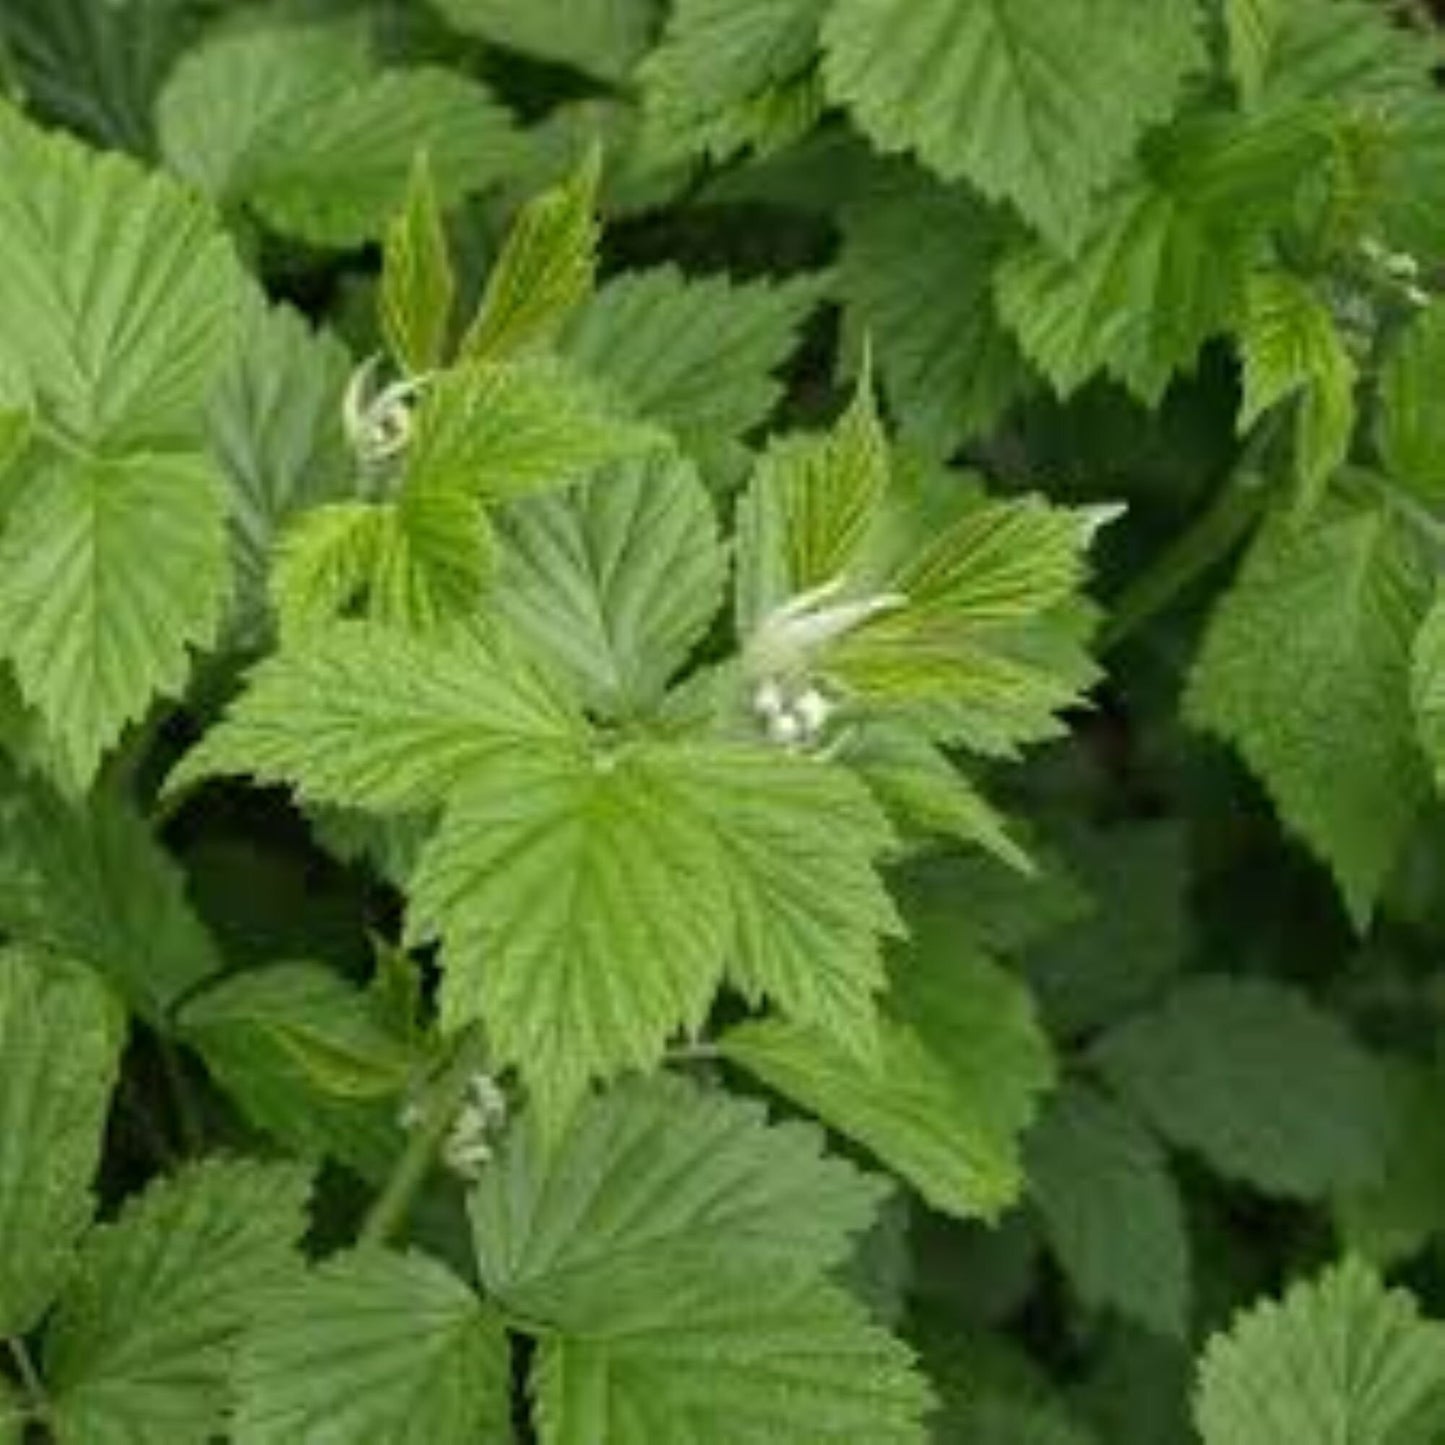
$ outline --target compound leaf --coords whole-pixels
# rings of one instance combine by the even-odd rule
[[[658,17],[658,0],[439,0],[438,8],[457,29],[514,50],[569,65],[609,82],[625,79],[647,47]]]
[[[441,363],[447,345],[456,286],[443,218],[426,151],[421,151],[414,159],[404,205],[389,223],[385,240],[379,307],[382,328],[391,351],[409,374],[426,373]]]

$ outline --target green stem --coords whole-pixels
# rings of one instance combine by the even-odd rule
[[[21,1337],[13,1336],[6,1339],[8,1350],[14,1362],[26,1401],[29,1416],[42,1421],[49,1420],[51,1407],[47,1390],[27,1346]]]
[[[470,1080],[478,1066],[473,1039],[469,1036],[460,1040],[451,1062],[429,1089],[422,1112],[380,1195],[367,1213],[358,1236],[358,1244],[375,1246],[385,1243],[404,1224],[416,1196],[430,1175],[436,1155],[456,1119]]]
[[[1169,607],[1190,586],[1230,554],[1250,530],[1269,496],[1269,487],[1256,467],[1260,447],[1249,445],[1211,506],[1137,578],[1125,588],[1112,606],[1109,619],[1100,636],[1100,652],[1110,653]]]

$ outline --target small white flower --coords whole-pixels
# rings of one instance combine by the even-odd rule
[[[782,711],[770,719],[767,726],[769,740],[785,748],[795,747],[804,740],[805,734],[803,724],[792,711]]]
[[[798,720],[809,740],[818,737],[835,711],[835,705],[828,697],[815,687],[810,687],[800,694],[794,703],[793,714]]]

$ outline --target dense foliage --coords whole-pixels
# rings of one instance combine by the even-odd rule
[[[825,1445],[1423,1445],[1445,1439],[1445,991],[1445,587],[1445,59],[1427,6],[1362,0],[2,0],[0,32],[0,1367],[0,1440],[92,1445]]]

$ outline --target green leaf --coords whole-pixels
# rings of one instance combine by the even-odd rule
[[[532,1382],[543,1445],[631,1445],[637,1441],[685,1440],[696,1445],[770,1445],[779,1441],[921,1445],[931,1437],[924,1421],[931,1399],[906,1346],[872,1324],[855,1303],[830,1285],[788,1283],[786,1279],[719,1286],[711,1281],[658,1288],[656,1312],[630,1329],[603,1336],[549,1337],[540,1345]]]
[[[1244,393],[1239,420],[1241,433],[1283,400],[1298,396],[1295,459],[1304,505],[1317,503],[1328,481],[1348,460],[1356,419],[1355,388],[1358,372],[1329,309],[1307,285],[1283,270],[1253,274],[1248,281],[1240,341],[1244,367]]]
[[[414,159],[405,203],[387,227],[379,304],[382,328],[391,352],[410,374],[425,373],[441,363],[448,342],[455,287],[447,237],[427,154],[422,150]]]
[[[1303,1441],[1346,1440],[1363,1445],[1422,1445],[1437,1434],[1445,1369],[1445,1330],[1421,1319],[1411,1298],[1402,1291],[1388,1290],[1363,1264],[1348,1260],[1312,1282],[1298,1284],[1279,1302],[1264,1302],[1237,1319],[1229,1333],[1213,1337],[1201,1365],[1194,1417],[1206,1445],[1296,1445]]]
[[[860,775],[887,811],[903,827],[940,835],[986,849],[1003,863],[1025,874],[1034,871],[1028,855],[1010,835],[1004,819],[956,765],[919,730],[903,724],[876,724],[856,733],[844,756],[849,768]]]
[[[124,1015],[88,971],[51,956],[12,947],[0,953],[0,1237],[8,1243],[0,1255],[0,1334],[19,1337],[34,1327],[72,1269],[76,1245],[92,1216],[91,1180],[99,1164],[103,1132],[124,1038]]]
[[[399,1094],[417,1061],[403,1043],[383,1029],[363,994],[330,969],[315,963],[282,963],[230,975],[190,1000],[181,1017],[182,1027],[194,1036],[216,1026],[244,1023],[270,1039],[316,1087],[342,1098],[366,1099]]]
[[[294,1249],[304,1229],[310,1177],[294,1165],[215,1161],[191,1165],[130,1201],[114,1224],[97,1227],[86,1241],[77,1274],[62,1297],[45,1335],[44,1365],[59,1438],[80,1445],[122,1445],[140,1438],[163,1438],[171,1445],[205,1445],[222,1429],[234,1356],[242,1332],[271,1286],[299,1266]]]
[[[1445,499],[1445,409],[1440,406],[1438,382],[1445,367],[1445,303],[1437,303],[1414,318],[1389,353],[1382,376],[1376,438],[1382,460],[1390,475],[1433,506]]]
[[[180,695],[189,674],[192,648],[210,644],[219,628],[225,597],[228,543],[222,486],[210,463],[196,455],[132,453],[121,458],[55,462],[34,471],[11,506],[0,542],[0,650],[12,661],[24,698],[41,713],[71,779],[82,788],[90,783],[102,757],[128,725],[142,719],[156,694]]]
[[[672,749],[666,761],[667,771],[713,834],[731,919],[726,961],[729,980],[754,1004],[770,1000],[791,1020],[816,1027],[859,1060],[871,1057],[876,1041],[874,996],[885,983],[879,948],[883,938],[903,933],[903,924],[877,873],[877,863],[895,841],[887,820],[864,786],[843,769],[813,757],[798,757],[762,747],[701,746]]]
[[[314,331],[298,314],[285,307],[265,307],[257,296],[244,310],[237,350],[212,394],[208,415],[209,446],[228,483],[234,581],[233,620],[243,640],[258,641],[265,628],[267,581],[277,540],[290,520],[307,509],[345,493],[355,465],[343,435],[341,401],[352,364],[344,347],[327,331]]]
[[[273,1289],[243,1343],[237,1370],[238,1407],[233,1435],[238,1445],[279,1445],[323,1436],[334,1445],[510,1445],[510,1351],[504,1330],[468,1287],[445,1267],[423,1255],[364,1250],[337,1256]]]
[[[1020,1135],[1033,1118],[1036,1097],[1053,1078],[1048,1044],[1035,1021],[1027,994],[1012,978],[965,946],[951,953],[904,959],[894,984],[903,994],[890,996],[875,1059],[859,1060],[814,1029],[774,1020],[736,1025],[720,1042],[726,1057],[865,1146],[912,1185],[932,1207],[962,1217],[997,1218],[1021,1193]]]
[[[479,1272],[485,1292],[514,1316],[578,1334],[626,1333],[630,1325],[667,1306],[667,1284],[719,1274],[818,1276],[847,1260],[855,1239],[869,1226],[885,1191],[880,1183],[824,1151],[824,1134],[809,1123],[770,1124],[763,1106],[666,1075],[615,1087],[580,1110],[556,1149],[546,1149],[535,1130],[515,1128],[472,1196],[471,1211]]]
[[[865,1322],[860,1310],[818,1277],[845,1260],[853,1238],[869,1223],[880,1197],[878,1186],[841,1161],[822,1157],[819,1131],[802,1124],[770,1126],[758,1105],[664,1078],[630,1084],[586,1105],[557,1149],[546,1152],[526,1129],[514,1131],[474,1195],[472,1213],[482,1285],[510,1313],[547,1332],[533,1380],[543,1441],[630,1445],[631,1441],[686,1439],[704,1445],[755,1445],[781,1439],[922,1441],[923,1389],[908,1367],[908,1352]]]
[[[1384,504],[1333,503],[1305,523],[1280,514],[1267,524],[1210,623],[1189,684],[1185,710],[1190,721],[1233,745],[1267,788],[1285,824],[1330,865],[1356,923],[1364,925],[1428,790],[1428,779],[1409,715],[1410,648],[1428,603],[1428,582],[1412,538]]]
[[[173,61],[198,30],[202,7],[191,0],[131,0],[124,6],[95,7],[86,0],[10,0],[0,14],[0,53],[14,63],[14,85],[21,87],[32,112],[78,131],[109,148],[146,154],[152,147],[152,101]]]
[[[1029,1190],[1041,1218],[1044,1234],[1079,1297],[1088,1305],[1115,1309],[1160,1334],[1183,1339],[1189,1319],[1190,1257],[1181,1197],[1162,1150],[1140,1123],[1107,1096],[1073,1083],[1050,1101],[1027,1143]]]
[[[401,207],[415,154],[427,152],[442,205],[499,179],[516,160],[518,143],[510,118],[481,86],[453,72],[436,69],[374,71],[349,27],[283,26],[225,33],[190,51],[173,73],[159,102],[158,123],[164,155],[176,169],[218,200],[251,205],[276,229],[321,246],[351,246],[382,235],[391,216]]]
[[[1172,1143],[1201,1155],[1223,1176],[1243,1180],[1266,1194],[1305,1199],[1372,1182],[1381,1175],[1389,1142],[1389,1103],[1383,1071],[1334,1017],[1319,1010],[1293,988],[1270,980],[1199,977],[1180,984],[1155,1010],[1135,1015],[1101,1038],[1094,1058],[1122,1097]]]
[[[0,923],[13,936],[83,962],[105,978],[136,1012],[157,1028],[168,1027],[172,1006],[220,969],[218,949],[188,901],[184,875],[158,842],[154,831],[127,801],[111,792],[101,792],[76,803],[34,783],[14,793],[0,823]]]
[[[804,322],[819,302],[824,277],[806,275],[781,282],[765,279],[737,282],[722,276],[686,277],[673,265],[624,274],[609,280],[581,311],[564,338],[564,353],[580,368],[612,387],[638,414],[671,429],[685,447],[700,452],[744,436],[767,418],[783,394],[775,374],[794,351]]]
[[[1289,17],[1291,7],[1287,0],[1225,0],[1224,13],[1228,41],[1230,73],[1245,107],[1254,107],[1261,97],[1277,43]]]
[[[672,11],[659,45],[644,61],[638,73],[643,95],[645,148],[665,160],[703,151],[719,161],[750,144],[778,145],[810,127],[822,105],[809,80],[826,0],[681,0]]]
[[[1390,1146],[1384,1176],[1371,1186],[1346,1192],[1333,1202],[1337,1234],[1346,1248],[1384,1269],[1402,1263],[1415,1255],[1445,1227],[1445,1141],[1437,1127],[1437,1102],[1442,1081],[1440,1068],[1421,1065],[1401,1057],[1387,1060],[1393,1127],[1389,1130]]]
[[[1441,593],[1437,585],[1437,594],[1415,638],[1413,645],[1411,682],[1412,702],[1416,731],[1433,775],[1437,789],[1445,788],[1445,593]]]
[[[468,360],[502,361],[550,345],[569,316],[590,296],[594,284],[600,228],[596,212],[602,153],[595,146],[568,180],[528,202],[516,220],[489,275],[479,310],[461,345],[461,355]]]
[[[457,632],[424,640],[370,624],[345,623],[323,631],[265,661],[253,671],[248,688],[172,776],[172,789],[218,774],[248,774],[265,783],[292,783],[308,801],[388,811],[422,810],[439,805],[472,770],[501,755],[568,740],[577,726],[558,701],[503,649],[476,633]]]
[[[511,49],[572,66],[605,81],[623,81],[646,49],[657,20],[658,0],[438,0],[438,8],[457,29]]]
[[[498,755],[492,768],[475,767],[422,855],[410,892],[412,933],[438,930],[445,940],[441,1012],[448,1029],[482,1018],[498,1063],[516,1065],[557,1116],[580,1095],[591,1077],[656,1066],[671,1033],[701,1027],[719,979],[727,914],[711,838],[653,752],[592,759],[577,750],[535,747]]]
[[[1189,840],[1184,823],[1172,819],[1075,829],[1060,838],[1061,856],[1042,886],[1057,889],[1059,912],[1054,919],[1043,918],[1043,937],[1023,938],[1025,971],[1052,1032],[1076,1038],[1110,1024],[1154,998],[1183,967],[1192,945],[1189,894],[1191,882]],[[1038,879],[1021,882],[1018,905],[1030,912],[1029,926],[1036,925],[1045,907]],[[974,899],[979,890],[960,880]]]
[[[866,134],[884,151],[912,151],[946,180],[967,179],[988,197],[1011,200],[1032,225],[1064,247],[1080,239],[1096,193],[1116,175],[1146,128],[1169,117],[1179,100],[1184,80],[1205,62],[1197,9],[1191,0],[1163,0],[1151,9],[1149,26],[1140,26],[1130,0],[1059,0],[1042,7],[1030,0],[838,0],[824,24],[825,68],[831,98],[848,106]]]
[[[415,440],[403,486],[408,490],[453,490],[499,502],[578,481],[607,464],[647,454],[663,444],[662,434],[619,411],[607,394],[587,378],[549,357],[506,364],[473,362],[441,374],[427,390],[417,416]]]
[[[369,1179],[385,1178],[405,1141],[398,1123],[399,1098],[415,1061],[410,1051],[382,1029],[364,996],[329,970],[313,964],[280,964],[233,975],[197,995],[181,1013],[178,1026],[184,1039],[199,1051],[209,1072],[250,1122],[306,1159],[336,1158]]]
[[[120,156],[96,156],[64,136],[41,134],[0,104],[0,312],[7,320],[0,339],[0,370],[25,382],[47,420],[68,437],[110,455],[192,443],[200,434],[201,403],[227,355],[240,294],[241,272],[208,207],[165,177],[150,175]]]
[[[1226,117],[1192,117],[1151,140],[1133,174],[1099,203],[1074,255],[1039,241],[1018,251],[999,272],[996,295],[1002,316],[1061,396],[1069,396],[1097,372],[1114,376],[1152,409],[1177,371],[1191,368],[1205,339],[1228,328],[1242,306],[1246,282],[1268,226],[1285,217],[1320,147],[1319,135],[1306,121],[1289,116],[1252,125]],[[1116,72],[1106,68],[1111,93]]]
[[[691,463],[661,455],[617,467],[570,491],[527,499],[502,514],[496,597],[499,609],[543,664],[568,683],[589,708],[613,716],[630,716],[650,711],[720,609],[728,564],[710,499]]]
[[[994,424],[1006,407],[1030,385],[1030,374],[1013,339],[998,320],[992,290],[993,273],[1013,227],[965,191],[940,187],[931,178],[909,172],[847,208],[838,283],[852,325],[872,343],[885,393],[897,412],[903,438],[944,457]]]

